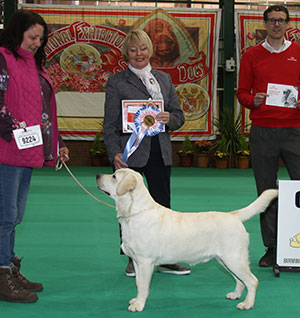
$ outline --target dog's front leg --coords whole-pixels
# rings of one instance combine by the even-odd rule
[[[148,298],[151,280],[154,268],[154,264],[150,261],[146,260],[147,261],[144,260],[140,262],[133,261],[136,273],[137,296],[137,297],[130,300],[128,310],[134,312],[138,312],[143,311],[147,298]]]

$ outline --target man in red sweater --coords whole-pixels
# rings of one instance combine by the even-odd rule
[[[287,168],[291,180],[300,180],[300,97],[298,93],[300,85],[300,44],[285,40],[285,32],[289,25],[289,11],[283,6],[275,5],[269,7],[264,13],[264,26],[267,31],[267,37],[262,43],[247,50],[242,57],[239,72],[239,81],[237,97],[241,105],[249,109],[252,122],[250,133],[250,143],[251,159],[258,195],[262,193],[265,189],[276,188],[277,175],[279,158],[282,159]],[[259,260],[259,265],[264,267],[273,266],[275,262],[275,251],[277,235],[277,202],[273,203],[267,211],[260,216],[261,229],[263,242],[267,249],[266,254]]]

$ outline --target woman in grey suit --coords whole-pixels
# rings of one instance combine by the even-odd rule
[[[165,73],[151,68],[150,61],[153,51],[152,43],[147,33],[141,30],[134,30],[129,32],[124,42],[122,53],[129,66],[126,70],[115,74],[110,77],[107,82],[106,91],[105,112],[103,125],[104,131],[104,141],[111,161],[115,169],[119,169],[123,167],[128,167],[139,172],[145,176],[148,185],[149,191],[154,200],[163,206],[170,207],[170,180],[172,160],[172,150],[169,132],[180,128],[184,123],[184,116],[179,104],[174,86],[169,75]],[[164,100],[164,110],[156,116],[156,120],[165,125],[165,132],[162,132],[155,136],[145,136],[139,146],[128,159],[126,163],[122,158],[125,147],[130,135],[122,133],[122,100]],[[158,267],[159,271],[168,273],[179,274],[189,274],[191,269],[176,264],[174,265],[163,265]],[[135,274],[132,262],[129,259],[129,263],[126,269],[126,275],[134,278]]]

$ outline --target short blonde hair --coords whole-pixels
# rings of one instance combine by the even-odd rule
[[[151,39],[149,37],[145,31],[141,30],[131,30],[127,35],[124,41],[124,43],[122,49],[122,54],[123,58],[127,61],[129,60],[128,51],[130,46],[135,45],[146,45],[149,51],[149,55],[150,59],[153,53],[153,47]]]

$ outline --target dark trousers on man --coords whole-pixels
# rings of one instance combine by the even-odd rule
[[[251,161],[257,188],[258,195],[260,195],[264,190],[272,188],[277,188],[277,174],[279,166],[279,159],[281,158],[287,169],[291,180],[300,180],[300,128],[275,128],[252,126],[250,132],[250,143]],[[277,235],[277,226],[278,202],[276,199],[266,211],[260,215],[261,230],[263,242],[266,247],[276,247]]]

